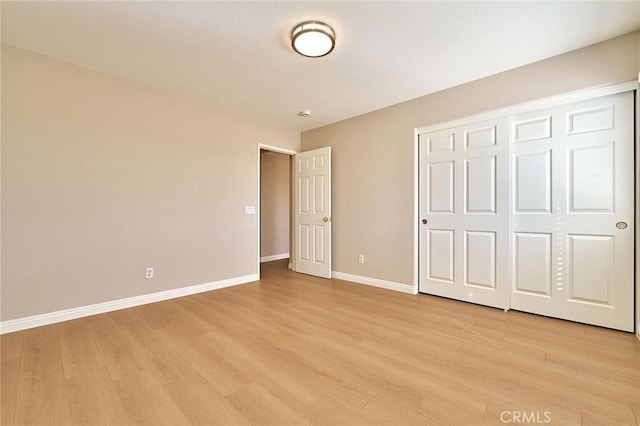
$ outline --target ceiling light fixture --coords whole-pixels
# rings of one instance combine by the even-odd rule
[[[291,33],[291,44],[293,49],[298,53],[307,57],[321,57],[330,53],[335,48],[335,32],[330,26],[322,22],[316,21],[306,21],[295,26]]]

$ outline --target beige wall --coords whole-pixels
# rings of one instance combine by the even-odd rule
[[[5,45],[2,50],[2,321],[75,307],[257,273],[257,216],[244,215],[244,206],[257,204],[257,148],[258,142],[298,151],[300,134],[248,120],[167,93]],[[144,280],[144,268],[155,267],[155,279]]]
[[[302,151],[332,145],[333,189],[333,270],[406,284],[413,284],[414,198],[414,129],[451,120],[518,103],[600,85],[612,84],[636,79],[639,70],[640,44],[640,33],[636,32],[595,45],[502,73],[304,133],[301,140]],[[358,264],[358,254],[365,254],[365,265]]]
[[[260,212],[261,228],[261,257],[285,254],[289,253],[290,215],[290,187],[291,181],[290,172],[291,168],[289,155],[263,150],[261,154],[261,164],[260,168],[261,180],[261,192],[260,196],[261,204]]]

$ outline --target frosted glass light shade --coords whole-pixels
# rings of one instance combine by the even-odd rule
[[[335,45],[335,32],[330,26],[322,22],[316,21],[308,21],[297,25],[291,32],[291,44],[293,49],[298,53],[304,56],[311,57],[321,57],[326,55],[334,49]]]

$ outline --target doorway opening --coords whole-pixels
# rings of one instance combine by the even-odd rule
[[[259,161],[258,186],[259,199],[258,238],[257,250],[258,254],[258,276],[260,277],[262,263],[278,261],[285,264],[291,270],[290,256],[293,252],[292,235],[292,157],[296,152],[260,144],[258,148]]]

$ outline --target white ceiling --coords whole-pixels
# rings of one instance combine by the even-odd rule
[[[214,106],[259,120],[303,131],[404,101],[605,40],[640,28],[640,2],[425,2],[172,2],[152,1],[130,2],[12,2],[2,1],[2,42],[207,102]],[[322,20],[333,26],[337,35],[336,49],[329,56],[315,59],[298,56],[290,49],[289,33],[295,24],[308,19]],[[313,111],[311,119],[296,115],[303,110]]]

